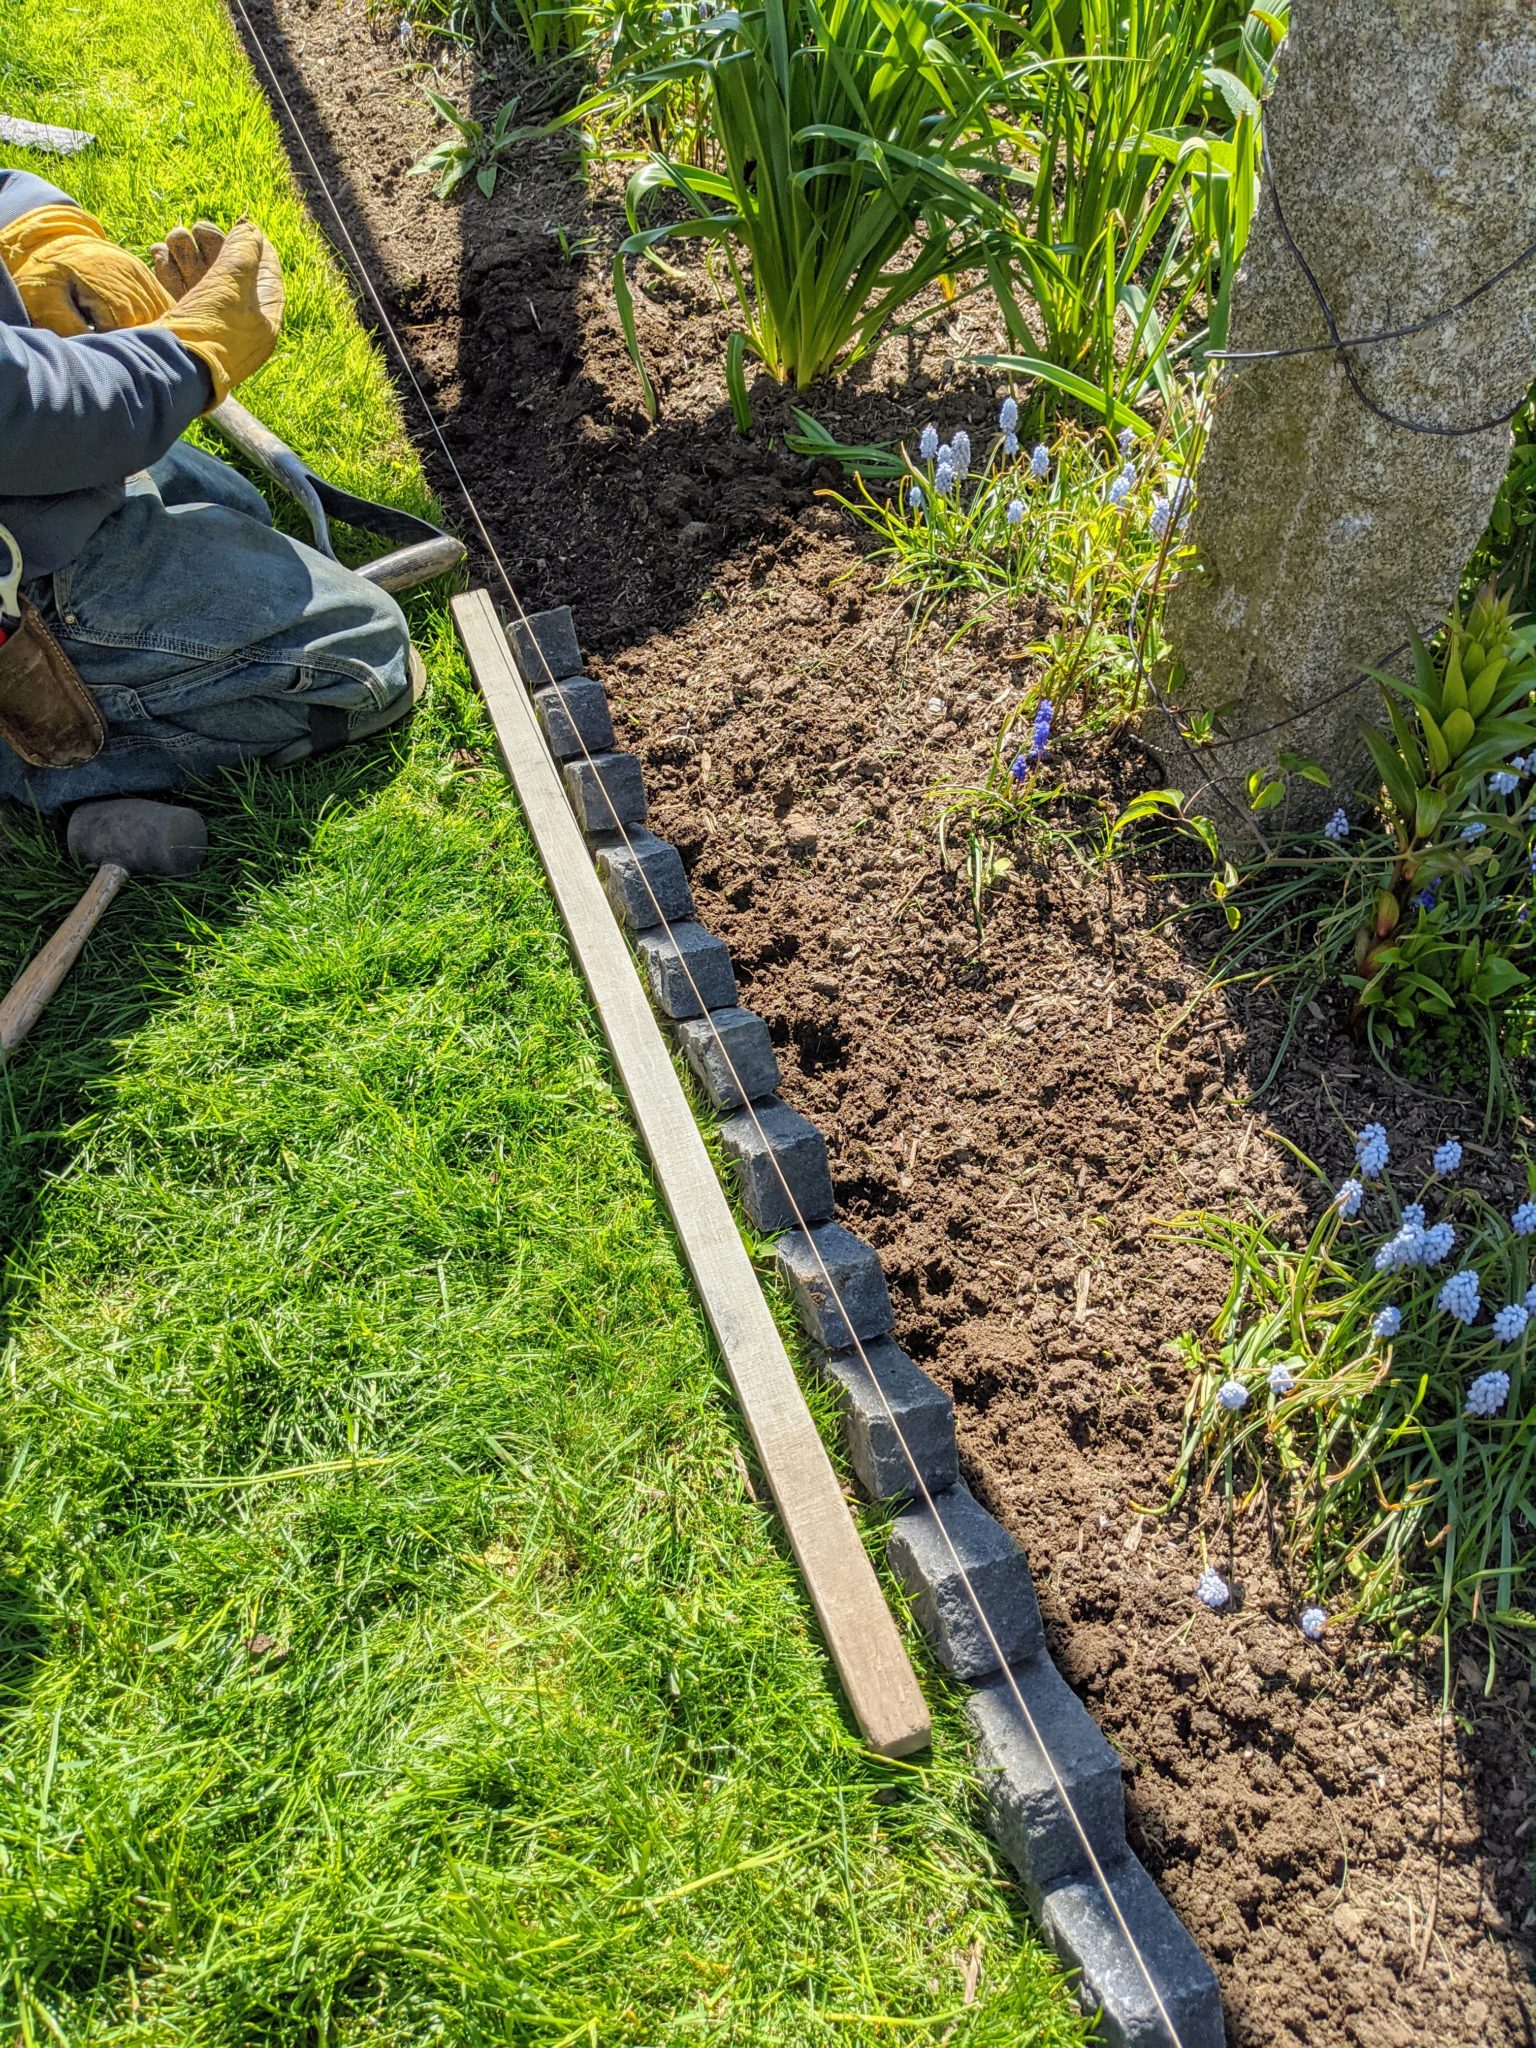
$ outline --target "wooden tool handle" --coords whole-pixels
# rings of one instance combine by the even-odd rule
[[[70,970],[99,921],[129,878],[128,870],[110,861],[98,870],[77,906],[46,945],[32,958],[0,1005],[0,1061],[25,1038]]]

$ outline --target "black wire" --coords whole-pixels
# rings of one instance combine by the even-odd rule
[[[1329,300],[1288,225],[1266,140],[1262,154],[1263,171],[1283,240],[1302,272],[1321,313],[1330,338],[1328,342],[1257,351],[1212,351],[1212,359],[1236,362],[1274,360],[1310,354],[1336,355],[1359,403],[1384,422],[1418,434],[1446,438],[1473,437],[1507,424],[1528,400],[1525,390],[1507,410],[1471,425],[1453,425],[1409,419],[1380,405],[1365,388],[1349,350],[1415,336],[1455,316],[1536,257],[1536,240],[1456,302],[1407,326],[1347,339],[1341,336]]]

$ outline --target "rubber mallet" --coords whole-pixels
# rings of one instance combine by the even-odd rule
[[[208,840],[205,819],[192,809],[141,799],[122,799],[88,803],[74,810],[67,833],[68,849],[83,865],[97,870],[81,901],[46,945],[27,964],[0,1006],[0,1063],[25,1038],[70,970],[97,924],[128,880],[137,874],[184,878],[199,869],[206,855]]]

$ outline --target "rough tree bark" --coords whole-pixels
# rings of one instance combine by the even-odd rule
[[[1366,668],[1387,666],[1412,627],[1428,633],[1450,606],[1507,468],[1512,434],[1502,421],[1475,433],[1417,432],[1376,415],[1353,389],[1343,360],[1332,352],[1229,367],[1223,376],[1189,530],[1198,557],[1171,593],[1166,617],[1179,713],[1213,713],[1224,747],[1191,751],[1167,716],[1151,714],[1146,733],[1171,782],[1193,794],[1230,846],[1248,838],[1246,778],[1287,746],[1324,764],[1336,778],[1331,794],[1293,781],[1292,806],[1331,809],[1363,773],[1360,721],[1376,712],[1373,685],[1350,689]],[[1231,348],[1248,351],[1328,340],[1306,261],[1345,339],[1414,324],[1463,298],[1536,241],[1536,0],[1297,0],[1266,113],[1266,187],[1233,295]],[[1351,351],[1349,360],[1366,398],[1399,418],[1440,429],[1473,426],[1509,412],[1536,378],[1536,262],[1526,261],[1468,306],[1413,337]]]

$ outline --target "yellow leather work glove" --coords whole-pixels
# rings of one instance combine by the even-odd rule
[[[113,243],[95,218],[74,205],[52,204],[35,210],[0,228],[0,260],[11,274],[32,324],[64,336],[142,325],[157,319],[172,301],[146,264]]]
[[[198,220],[191,229],[179,224],[168,231],[163,241],[155,243],[150,252],[150,261],[157,279],[173,300],[179,301],[194,284],[198,283],[217,259],[225,240],[224,232],[208,220]]]
[[[282,319],[284,292],[278,256],[258,226],[250,220],[240,220],[230,232],[207,272],[156,320],[208,366],[214,387],[214,403],[222,402],[232,388],[259,368],[273,351]]]

